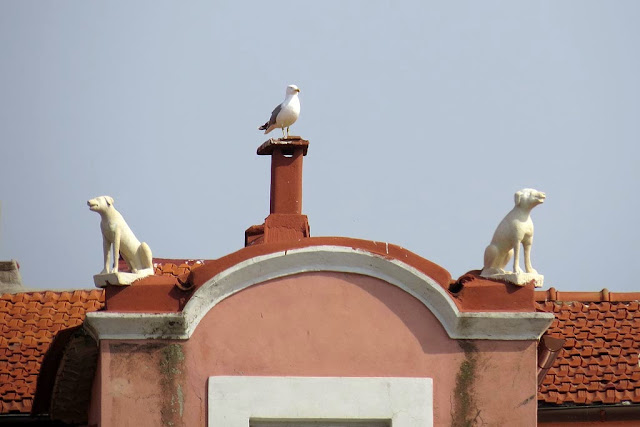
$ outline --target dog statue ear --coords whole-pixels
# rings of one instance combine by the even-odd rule
[[[112,206],[114,201],[112,197],[108,196],[104,196],[104,198],[108,206]]]
[[[515,205],[518,206],[523,195],[523,193],[520,189],[520,191],[516,192],[514,196],[515,201]]]

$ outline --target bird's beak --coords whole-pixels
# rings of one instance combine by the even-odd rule
[[[300,92],[300,89],[298,88],[294,90],[298,93]]]

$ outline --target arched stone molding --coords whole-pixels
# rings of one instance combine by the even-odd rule
[[[159,314],[96,312],[88,313],[86,323],[88,330],[98,339],[188,339],[205,315],[222,300],[246,288],[269,280],[302,273],[326,271],[359,274],[376,278],[396,286],[415,297],[433,313],[452,339],[527,340],[537,340],[555,319],[552,313],[522,312],[461,312],[446,291],[432,278],[408,264],[357,248],[325,245],[306,247],[276,252],[247,259],[217,274],[202,285],[195,293],[180,313],[165,313]]]

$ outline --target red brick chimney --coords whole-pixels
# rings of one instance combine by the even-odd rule
[[[253,226],[245,231],[245,247],[255,244],[299,240],[310,236],[307,216],[302,214],[302,180],[303,158],[307,153],[309,142],[295,135],[285,139],[269,139],[258,148],[257,155],[271,155],[271,179],[270,214],[265,220],[265,224]]]

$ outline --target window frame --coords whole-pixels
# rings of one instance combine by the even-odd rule
[[[215,376],[208,379],[208,427],[249,427],[251,420],[259,422],[311,422],[315,421],[336,422],[388,421],[393,427],[433,427],[433,382],[431,378],[377,377],[264,377],[242,376]]]

